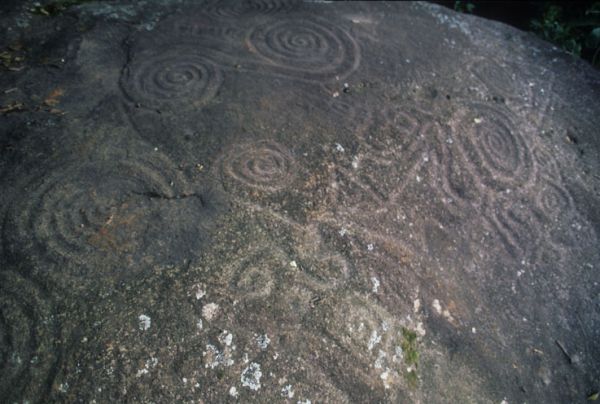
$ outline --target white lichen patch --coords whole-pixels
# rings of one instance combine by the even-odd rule
[[[435,311],[437,314],[441,314],[442,310],[441,304],[440,303],[438,299],[434,299],[432,303],[432,306]]]
[[[407,365],[415,364],[418,359],[417,343],[419,338],[425,333],[418,314],[412,313],[416,309],[416,313],[421,313],[420,302],[415,303],[413,298],[413,307],[409,307],[403,316],[393,315],[370,298],[355,293],[335,304],[326,320],[327,332],[331,335],[352,354],[357,361],[357,365],[367,369],[376,384],[372,388],[393,388],[404,383]]]
[[[193,293],[197,301],[198,300],[199,300],[206,296],[206,291],[203,286],[204,285],[198,284],[193,286]]]
[[[415,332],[421,337],[425,336],[426,334],[426,330],[425,332],[424,326],[422,322],[418,321],[416,324],[415,328]]]
[[[419,312],[420,311],[421,303],[420,299],[415,299],[413,303],[413,309],[415,314]]]
[[[213,369],[221,365],[224,366],[231,366],[235,363],[231,356],[231,351],[227,348],[223,351],[221,351],[215,346],[211,344],[206,344],[206,349],[203,353],[205,365],[205,368]]]
[[[400,363],[402,362],[404,358],[404,354],[403,350],[401,346],[396,346],[395,349],[394,356],[393,354],[392,361],[395,363]]]
[[[399,381],[400,377],[399,373],[386,367],[385,371],[380,374],[380,378],[382,381],[385,389],[389,389],[390,388]]]
[[[455,320],[451,314],[448,309],[443,309],[441,304],[439,300],[438,299],[434,299],[432,305],[433,308],[438,315],[442,315],[444,318],[450,322],[454,322]]]
[[[17,352],[12,352],[9,359],[9,362],[17,367],[21,366],[23,362],[23,360]]]
[[[372,292],[374,293],[378,293],[379,287],[380,287],[380,283],[379,279],[375,277],[371,277],[371,281],[373,286],[372,287]]]
[[[262,335],[260,335],[256,336],[256,340],[258,347],[262,350],[266,350],[268,347],[271,341],[266,333]]]
[[[260,369],[260,364],[252,362],[251,364],[242,371],[241,378],[242,386],[246,387],[254,391],[260,390],[261,385],[260,380],[262,376],[261,367]]]
[[[466,35],[471,36],[472,34],[469,24],[464,19],[455,17],[451,14],[447,12],[445,8],[435,4],[426,3],[422,2],[419,2],[414,4],[428,11],[433,17],[437,19],[440,24],[446,25],[451,28],[459,30]]]
[[[382,350],[379,350],[378,356],[374,364],[374,367],[377,369],[381,369],[383,366],[384,365],[387,354]]]
[[[281,389],[281,395],[286,398],[290,398],[289,399],[293,398],[295,393],[291,384],[288,384]]]
[[[367,344],[368,350],[371,351],[377,344],[381,342],[381,338],[383,338],[377,332],[377,330],[372,330],[369,340]]]
[[[139,324],[139,328],[141,331],[145,331],[149,329],[151,326],[151,318],[148,316],[144,314],[141,314],[138,318]]]
[[[233,335],[229,332],[227,330],[223,330],[219,336],[218,339],[220,343],[226,346],[230,346],[232,342],[233,338]]]
[[[144,367],[143,367],[136,372],[136,377],[141,377],[141,376],[149,373],[151,369],[155,368],[158,363],[158,359],[153,357],[151,357],[145,361]]]
[[[219,310],[219,306],[215,303],[209,303],[205,305],[204,305],[202,309],[202,315],[206,320],[210,321],[214,319],[217,315]]]

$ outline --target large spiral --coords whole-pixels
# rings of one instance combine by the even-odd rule
[[[55,267],[78,277],[96,276],[99,268],[108,269],[112,262],[122,268],[128,266],[128,260],[173,260],[179,249],[194,251],[204,236],[205,227],[212,219],[212,199],[208,196],[193,192],[182,173],[171,165],[168,159],[155,156],[142,158],[81,165],[51,172],[32,182],[25,193],[26,197],[16,200],[9,210],[2,236],[7,250],[17,257],[27,256],[45,268]]]
[[[253,30],[248,39],[250,49],[267,63],[264,69],[301,78],[316,79],[332,79],[336,77],[345,76],[357,68],[360,60],[360,52],[356,41],[344,31],[334,25],[325,23],[315,19],[279,19],[271,23],[257,27]]]
[[[207,14],[219,18],[238,18],[245,15],[252,14],[274,14],[288,11],[294,7],[297,1],[291,0],[236,0],[234,1],[223,0],[219,1],[215,1],[202,9]]]
[[[531,179],[533,172],[533,158],[528,144],[521,132],[522,128],[515,123],[513,115],[503,108],[481,104],[470,104],[459,119],[458,128],[455,127],[462,150],[465,154],[465,160],[470,162],[478,181],[489,187],[499,190],[522,187]]]

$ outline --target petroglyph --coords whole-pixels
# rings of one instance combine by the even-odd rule
[[[85,277],[102,275],[90,269],[96,262],[115,263],[112,253],[123,259],[138,259],[149,256],[153,259],[171,261],[174,251],[163,250],[148,236],[171,231],[178,236],[172,242],[189,251],[200,246],[220,207],[207,192],[194,189],[179,170],[158,154],[142,159],[112,161],[108,164],[86,164],[57,170],[31,182],[28,188],[32,191],[25,200],[16,200],[6,215],[2,234],[5,248],[17,257],[26,254],[31,258],[36,256],[43,267],[58,263],[62,271],[71,270],[76,277]],[[192,223],[182,220],[182,215],[194,214],[198,221]]]
[[[313,17],[307,18],[284,18],[254,28],[247,40],[247,44],[251,52],[261,58],[265,63],[265,69],[279,75],[290,76],[295,78],[319,81],[345,77],[357,69],[360,63],[360,49],[358,43],[346,32],[337,26]]]
[[[515,117],[506,109],[488,104],[468,104],[455,118],[454,136],[458,140],[465,157],[465,161],[469,163],[474,173],[475,179],[490,188],[498,191],[525,186],[531,179],[533,175],[533,161],[529,145],[522,133],[524,129],[515,122]]]
[[[0,274],[0,393],[4,400],[29,400],[34,403],[41,397],[48,395],[52,389],[55,377],[59,369],[61,356],[61,329],[52,301],[47,292],[34,282],[14,272],[3,270]]]
[[[35,0],[2,2],[0,21],[8,36],[2,54],[24,56],[18,67],[1,75],[0,190],[0,402],[292,402],[296,403],[579,402],[598,389],[600,318],[597,283],[600,194],[598,72],[525,33],[436,6],[398,2],[338,2],[288,0],[97,2],[71,5],[50,17],[34,16]]]
[[[254,250],[247,250],[236,260],[223,266],[222,271],[224,276],[228,281],[230,290],[243,299],[263,299],[271,295],[279,284],[288,260],[286,255],[282,252],[275,249],[261,248]]]
[[[224,180],[231,178],[241,185],[269,192],[275,192],[289,185],[294,179],[295,174],[294,159],[284,146],[272,141],[260,141],[256,142],[238,145],[232,148],[221,158],[220,163]]]
[[[151,108],[161,108],[168,107],[175,108],[190,107],[199,108],[205,105],[215,97],[222,83],[222,76],[218,68],[198,50],[191,47],[173,47],[159,53],[145,52],[135,55],[133,61],[124,69],[124,73],[121,79],[121,86],[126,95],[135,103]]]
[[[240,1],[213,1],[203,8],[203,12],[209,15],[219,18],[238,18],[248,14],[276,14],[284,13],[293,9],[298,2],[291,0],[242,0]]]

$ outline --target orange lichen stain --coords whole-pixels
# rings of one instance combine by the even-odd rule
[[[386,239],[382,241],[383,248],[387,253],[396,258],[397,258],[399,263],[405,265],[410,263],[411,257],[411,253],[404,248],[398,243],[391,240]]]
[[[89,239],[89,243],[105,251],[112,250],[118,250],[118,244],[115,238],[106,227],[102,226],[95,234],[91,235]]]
[[[260,97],[258,101],[258,106],[260,110],[270,110],[270,105],[271,107],[269,100],[265,97]]]
[[[130,239],[128,236],[130,232],[128,231],[135,223],[141,215],[137,213],[133,213],[120,217],[118,213],[114,213],[108,216],[106,220],[94,234],[90,236],[88,240],[90,244],[107,252],[125,253],[131,251],[133,247]],[[126,209],[129,204],[124,204],[119,209]]]
[[[49,107],[53,107],[59,104],[60,103],[60,99],[64,94],[64,89],[60,88],[56,88],[47,96],[43,103],[45,105]]]

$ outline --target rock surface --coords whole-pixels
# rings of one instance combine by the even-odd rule
[[[600,388],[600,296],[598,287],[600,214],[600,73],[532,36],[507,26],[422,3],[341,3],[258,0],[223,3],[148,1],[83,2],[57,10],[27,2],[4,2],[2,9],[2,51],[0,143],[0,394],[3,402],[491,402],[582,402]]]

